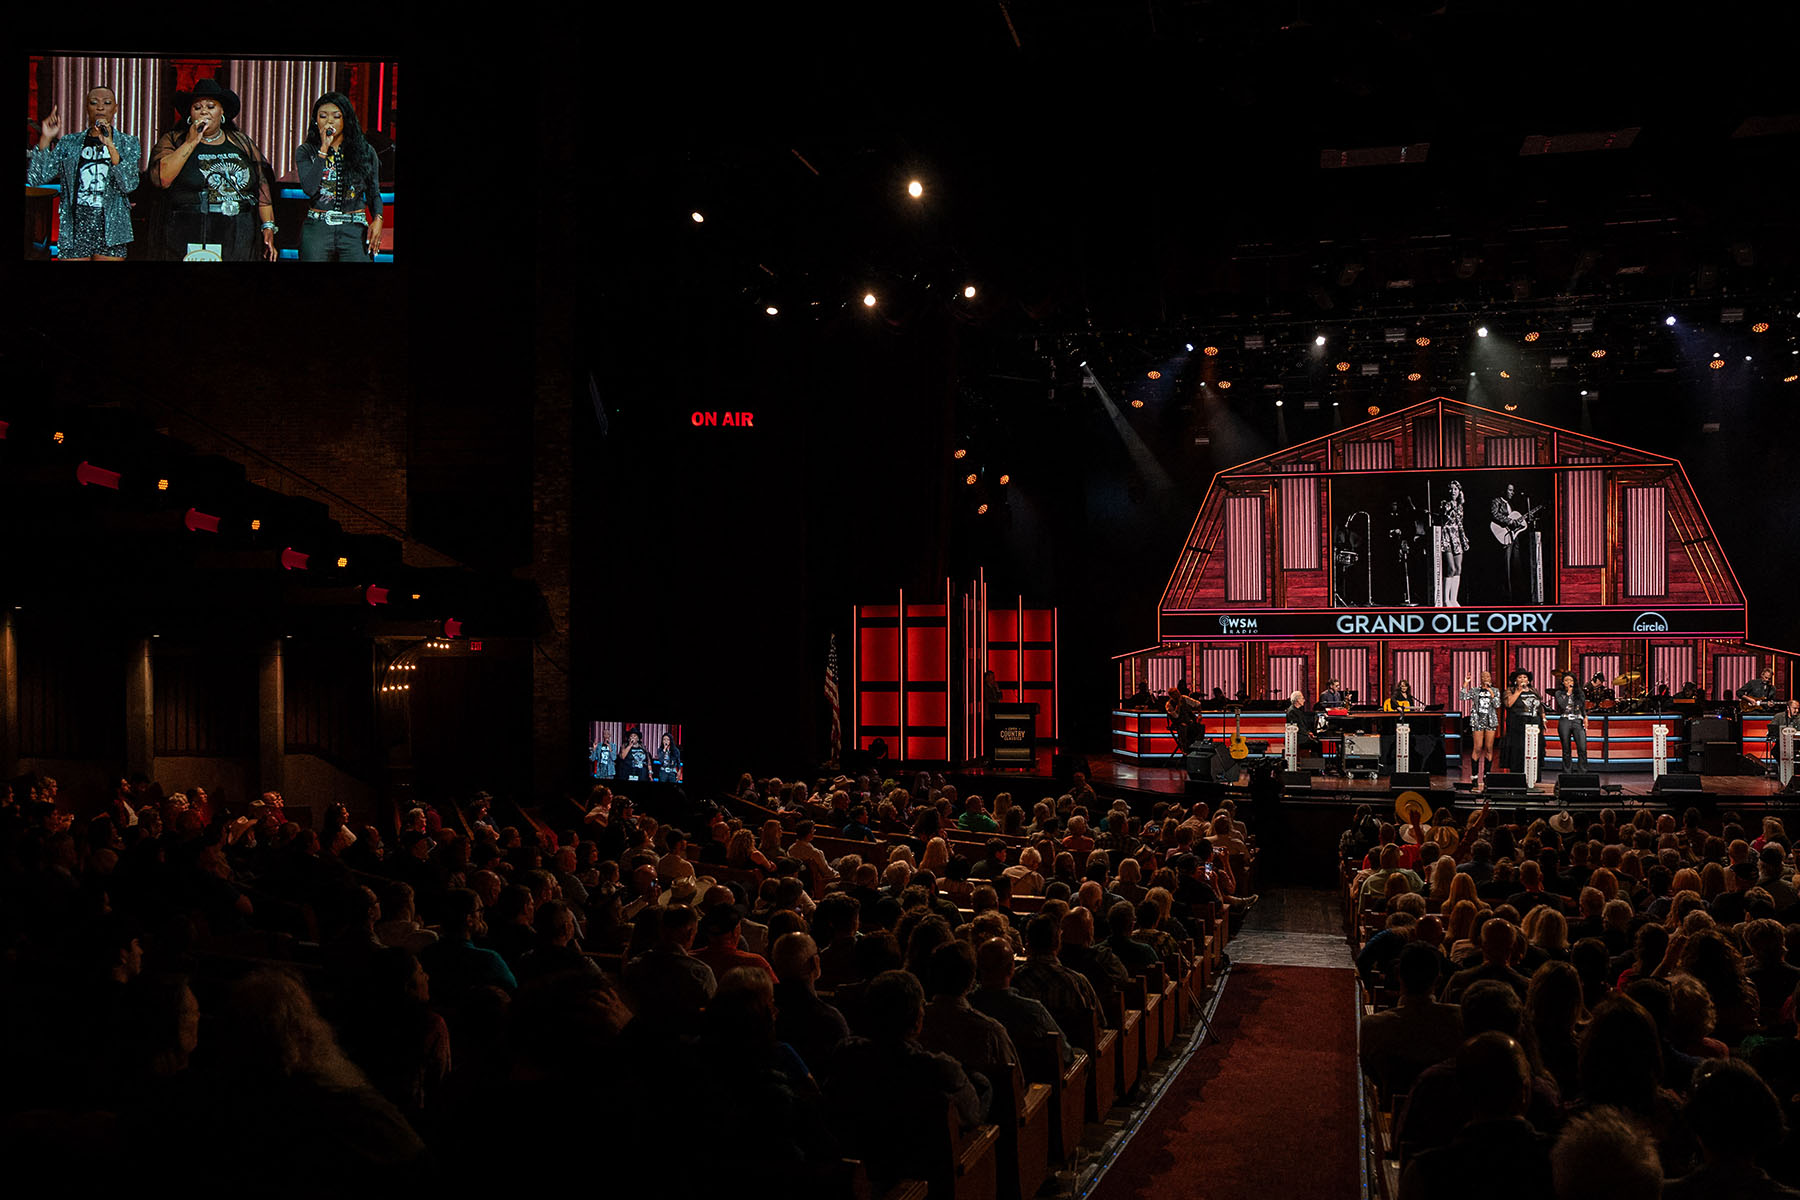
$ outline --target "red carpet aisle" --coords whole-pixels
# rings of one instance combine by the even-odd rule
[[[1220,1040],[1200,1048],[1102,1179],[1094,1194],[1096,1200],[1164,1200],[1173,1196],[1199,1200],[1275,1200],[1290,1197],[1311,1200],[1357,1200],[1360,1196],[1354,972],[1350,969],[1239,964],[1230,971],[1212,1028]]]

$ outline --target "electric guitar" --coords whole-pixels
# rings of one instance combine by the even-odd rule
[[[1235,715],[1234,734],[1229,740],[1229,755],[1234,759],[1243,759],[1248,757],[1249,751],[1248,743],[1241,734],[1241,708],[1233,708]]]
[[[1536,516],[1542,512],[1547,505],[1541,504],[1532,507],[1529,511],[1518,516],[1518,524],[1505,523],[1490,521],[1490,529],[1495,537],[1502,546],[1511,546],[1520,534],[1529,528]]]

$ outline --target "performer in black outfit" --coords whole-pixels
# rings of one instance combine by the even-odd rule
[[[1347,701],[1338,679],[1331,679],[1326,690],[1321,694],[1320,703],[1324,708],[1346,707]]]
[[[665,732],[661,738],[656,756],[653,763],[655,779],[659,782],[674,783],[680,781],[680,773],[682,762],[680,748],[674,744],[671,733]]]
[[[1551,695],[1554,709],[1559,715],[1558,727],[1561,752],[1562,770],[1586,773],[1589,769],[1587,749],[1588,717],[1588,701],[1583,689],[1572,672],[1563,672],[1558,687]],[[1571,742],[1579,756],[1579,766],[1574,766]]]
[[[1534,678],[1530,671],[1521,669],[1513,672],[1504,699],[1508,714],[1506,737],[1506,767],[1509,771],[1522,772],[1524,768],[1525,750],[1525,730],[1529,725],[1542,729],[1543,699],[1533,686]],[[1542,752],[1541,731],[1540,733],[1540,762]]]
[[[617,778],[623,782],[649,782],[652,778],[652,765],[649,753],[643,744],[641,732],[633,728],[626,734],[624,746],[620,752],[616,765]]]
[[[1317,753],[1319,745],[1315,730],[1318,719],[1306,703],[1304,693],[1296,689],[1291,693],[1289,706],[1285,712],[1285,724],[1297,728],[1297,747],[1300,754]]]

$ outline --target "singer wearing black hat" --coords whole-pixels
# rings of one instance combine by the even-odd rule
[[[380,195],[377,155],[365,138],[348,96],[334,90],[318,98],[312,107],[312,123],[306,140],[298,147],[295,158],[300,185],[311,201],[301,236],[300,260],[307,262],[342,261],[370,263],[381,244],[383,209]]]
[[[150,157],[152,181],[169,192],[164,229],[167,255],[182,261],[276,261],[270,166],[253,142],[233,123],[241,105],[237,94],[210,78],[199,80],[192,92],[176,94],[178,121],[158,141]]]

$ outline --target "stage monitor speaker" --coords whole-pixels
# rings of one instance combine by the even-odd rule
[[[1305,767],[1293,770],[1284,770],[1283,775],[1283,787],[1289,789],[1311,789],[1314,771]]]
[[[1695,774],[1670,772],[1656,779],[1652,789],[1653,793],[1699,793],[1704,791],[1701,777]]]
[[[1236,782],[1241,778],[1243,767],[1241,760],[1231,758],[1220,745],[1215,744],[1209,747],[1202,747],[1184,757],[1189,781]]]
[[[1556,795],[1561,796],[1567,794],[1598,796],[1601,787],[1599,775],[1594,773],[1564,772],[1558,776],[1556,784]]]
[[[1053,756],[1052,763],[1053,777],[1060,782],[1068,782],[1072,780],[1073,773],[1079,771],[1091,782],[1093,778],[1093,773],[1086,756],[1070,752],[1057,751]]]
[[[1390,786],[1396,789],[1424,789],[1428,790],[1431,786],[1431,778],[1428,772],[1416,772],[1396,772],[1391,777]]]

